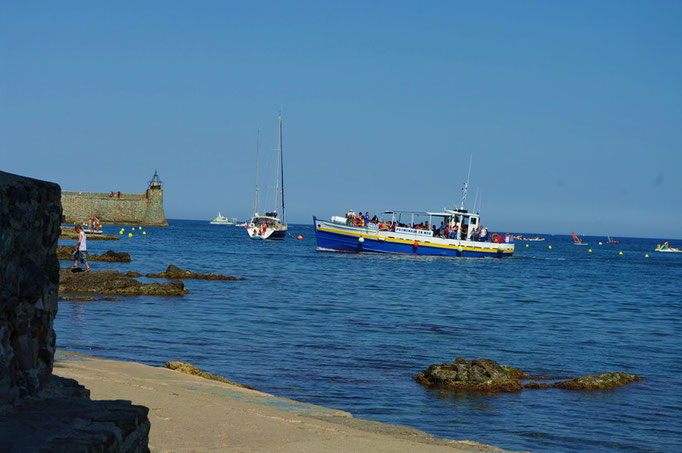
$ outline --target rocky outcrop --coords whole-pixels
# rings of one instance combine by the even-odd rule
[[[105,452],[121,452],[140,453],[149,451],[147,446],[150,427],[147,407],[132,404],[124,400],[89,400],[90,392],[75,380],[52,376],[38,398],[31,399],[23,403],[18,410],[0,416],[0,449],[4,452],[82,452],[86,453]]]
[[[206,379],[213,380],[249,389],[253,389],[253,387],[236,383],[218,375],[204,372],[193,364],[179,361],[170,361],[165,363],[165,368],[178,371],[186,374],[198,376]]]
[[[641,377],[625,372],[608,372],[595,375],[587,375],[568,381],[557,382],[553,387],[568,390],[605,390],[626,385],[627,383],[642,381]]]
[[[123,252],[116,252],[109,250],[102,255],[88,253],[87,256],[88,261],[113,262],[131,262],[130,254]],[[68,246],[57,246],[57,256],[59,260],[73,260],[72,255],[74,251],[74,247]]]
[[[458,356],[455,362],[433,365],[429,366],[426,370],[415,377],[420,384],[432,387],[442,387],[457,391],[489,393],[502,392],[515,392],[521,390],[523,387],[518,378],[513,377],[511,372],[506,370],[493,360],[485,359],[466,360]]]
[[[243,278],[239,278],[232,276],[227,276],[210,273],[208,274],[195,273],[190,271],[185,270],[173,265],[169,265],[165,272],[154,274],[146,274],[146,277],[151,278],[183,279],[219,280],[228,280],[235,281],[244,280]]]
[[[452,363],[439,364],[429,366],[427,370],[414,377],[420,384],[431,387],[439,387],[464,392],[494,393],[499,392],[514,392],[524,389],[539,389],[556,388],[568,390],[601,390],[610,389],[643,380],[638,376],[623,372],[613,372],[584,376],[568,381],[561,381],[553,383],[528,382],[522,385],[521,380],[545,380],[558,381],[560,378],[542,376],[532,377],[518,369],[506,366],[501,366],[495,361],[488,359],[465,360],[459,357]]]
[[[0,407],[5,404],[12,404],[23,398],[37,393],[47,381],[52,370],[55,347],[55,335],[53,324],[57,311],[58,262],[55,255],[61,215],[60,188],[55,184],[0,172]]]
[[[119,236],[115,235],[97,234],[87,234],[86,232],[86,237],[88,241],[95,240],[119,240]],[[78,240],[78,234],[71,228],[66,227],[62,229],[60,236],[59,234],[59,239],[69,239]]]
[[[72,269],[60,269],[60,274],[59,292],[70,294],[111,294],[131,296],[136,295],[165,296],[179,296],[189,293],[182,282],[178,280],[162,283],[144,284],[117,271],[109,270],[86,272],[72,272]]]

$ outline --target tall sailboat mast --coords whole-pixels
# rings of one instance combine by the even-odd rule
[[[256,175],[255,194],[255,198],[254,215],[257,216],[258,214],[258,199],[259,193],[258,182],[259,164],[260,142],[260,128],[258,128],[257,133],[257,158]]]
[[[279,130],[278,141],[279,155],[281,183],[281,190],[282,212],[282,223],[286,225],[285,214],[284,187],[283,159],[282,146],[283,146],[282,141],[282,115],[280,111],[278,121],[279,119]]]

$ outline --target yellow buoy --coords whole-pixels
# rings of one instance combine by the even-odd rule
[[[132,227],[132,231],[135,231],[135,227]]]
[[[553,247],[550,245],[547,247],[550,249]]]
[[[527,244],[525,244],[525,247],[529,247],[529,245]]]
[[[134,235],[131,233],[129,233],[128,236],[131,237]]]
[[[648,254],[644,254],[646,255],[644,256],[648,258],[650,256]]]
[[[144,231],[141,233],[144,235],[146,235],[146,232]]]
[[[587,252],[592,253],[592,250],[590,249],[587,250],[589,251]]]
[[[619,255],[623,255],[623,252],[621,251],[620,250]]]

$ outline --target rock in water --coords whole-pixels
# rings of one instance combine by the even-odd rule
[[[146,274],[146,277],[151,278],[183,279],[192,278],[190,279],[213,280],[231,280],[233,281],[244,280],[243,278],[239,278],[232,276],[217,275],[212,273],[206,274],[196,273],[186,270],[180,268],[171,264],[164,272],[155,274]]]
[[[595,375],[588,375],[577,378],[570,381],[564,381],[554,384],[554,387],[569,390],[604,390],[613,388],[623,386],[631,382],[635,382],[642,381],[642,378],[630,373],[622,372],[608,372]]]
[[[106,294],[129,295],[177,296],[188,293],[182,282],[178,280],[162,283],[144,284],[117,271],[109,270],[74,273],[69,269],[60,269],[59,293],[84,294]]]
[[[429,366],[425,371],[414,378],[423,385],[442,387],[458,391],[490,393],[499,392],[515,392],[523,389],[520,381],[496,362],[489,359],[476,359],[468,361],[459,357],[452,363],[438,364]]]

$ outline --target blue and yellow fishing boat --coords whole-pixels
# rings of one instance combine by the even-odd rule
[[[318,250],[389,253],[432,256],[459,257],[503,257],[512,256],[514,249],[513,238],[509,234],[502,238],[499,234],[487,235],[487,229],[481,227],[479,215],[463,209],[446,210],[438,212],[385,211],[381,220],[376,219],[372,221],[349,214],[345,216],[333,216],[330,222],[313,217]]]

